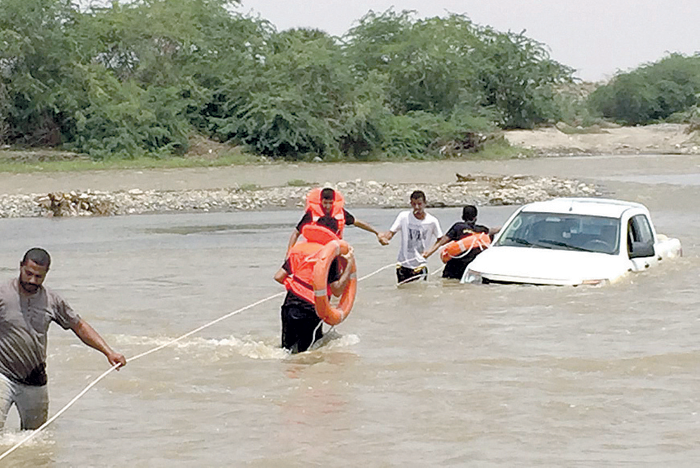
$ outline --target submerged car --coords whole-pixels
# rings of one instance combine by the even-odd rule
[[[521,283],[541,285],[598,285],[614,282],[630,272],[643,271],[665,260],[683,255],[680,240],[655,233],[648,208],[638,203],[607,199],[579,198],[559,198],[548,201],[524,205],[511,216],[497,235],[491,247],[477,256],[464,272],[461,283]]]

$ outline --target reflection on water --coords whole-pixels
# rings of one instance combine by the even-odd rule
[[[360,283],[354,309],[347,320],[332,331],[319,348],[294,356],[279,348],[281,296],[248,309],[112,373],[65,413],[45,436],[12,454],[8,466],[355,466],[694,466],[700,454],[700,421],[697,392],[700,363],[700,322],[697,312],[700,232],[693,187],[647,186],[629,183],[607,186],[631,200],[649,204],[659,232],[681,237],[685,257],[603,288],[586,288],[459,285],[431,275],[428,282],[397,288],[392,267]],[[44,245],[55,258],[46,284],[62,293],[75,309],[127,357],[147,351],[245,306],[282,292],[271,276],[281,266],[290,231],[301,215],[296,212],[269,212],[139,216],[109,218],[0,220],[0,267],[6,278],[14,277],[22,252],[33,245]],[[81,345],[73,334],[53,326],[48,347],[52,415],[107,367],[103,356]],[[371,234],[349,227],[345,237],[356,249],[359,278],[395,262],[399,239],[382,248]],[[351,210],[353,214],[382,230],[389,228],[396,210]],[[499,227],[517,207],[481,208],[479,223]],[[432,209],[445,230],[459,217],[460,209]],[[0,439],[0,448],[8,448],[16,439],[17,416],[9,420],[10,432]],[[430,258],[430,272],[437,272],[441,265],[438,258]]]

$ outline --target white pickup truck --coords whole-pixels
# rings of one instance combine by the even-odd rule
[[[522,283],[544,285],[600,285],[616,281],[630,272],[644,271],[668,259],[682,256],[680,240],[656,234],[648,208],[638,203],[607,199],[581,198],[559,198],[552,200],[524,205],[511,216],[497,235],[491,247],[477,256],[464,272],[461,283]]]

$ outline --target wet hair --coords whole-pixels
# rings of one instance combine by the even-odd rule
[[[476,220],[478,212],[477,208],[473,205],[467,205],[463,207],[462,214],[462,219],[465,221],[472,221]]]
[[[324,200],[334,200],[335,196],[335,191],[331,188],[324,188],[321,192],[321,199]]]
[[[24,256],[21,263],[24,266],[29,260],[40,266],[44,266],[48,270],[50,266],[51,260],[49,253],[45,250],[41,248],[36,247],[27,251]]]
[[[425,202],[426,201],[426,197],[423,191],[419,190],[416,190],[411,193],[410,198],[412,200],[417,200],[421,199]]]

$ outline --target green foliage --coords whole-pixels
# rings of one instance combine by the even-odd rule
[[[113,154],[123,157],[133,157],[146,152],[183,154],[187,147],[187,138],[190,127],[186,119],[182,117],[187,104],[177,88],[151,87],[144,90],[132,81],[121,83],[99,68],[99,73],[95,73],[95,79],[82,84],[82,88],[87,90],[83,103],[65,126],[73,130],[68,147],[91,155],[96,158],[101,159]],[[107,76],[99,76],[100,72]]]
[[[531,128],[538,124],[558,121],[561,117],[561,110],[554,99],[556,86],[562,83],[571,82],[572,69],[551,60],[543,45],[521,34],[507,33],[498,33],[486,27],[482,33],[486,47],[484,51],[484,60],[478,74],[478,82],[484,95],[484,105],[493,107],[499,115],[499,123],[504,128]]]
[[[496,134],[491,138],[487,139],[479,153],[480,159],[498,160],[529,157],[534,155],[533,150],[511,146],[505,136]]]
[[[446,146],[455,146],[467,152],[478,150],[479,133],[493,131],[493,126],[486,118],[472,115],[463,111],[455,113],[446,118],[439,114],[434,114],[422,111],[416,111],[401,115],[387,115],[381,122],[380,130],[383,142],[381,150],[390,158],[415,159],[433,158],[439,155]]]
[[[0,145],[5,142],[10,128],[8,121],[9,113],[11,109],[9,98],[6,91],[5,86],[1,81],[0,84]]]
[[[650,123],[665,119],[674,114],[685,111],[700,103],[700,54],[689,57],[678,54],[671,54],[655,63],[646,65],[630,72],[617,74],[611,82],[598,88],[589,98],[589,107],[603,116],[621,123],[633,125]]]
[[[683,111],[674,113],[665,120],[666,122],[673,123],[688,124],[687,132],[690,133],[700,131],[700,105],[695,105]]]
[[[236,140],[248,145],[257,152],[274,157],[298,158],[308,152],[322,156],[338,154],[342,125],[341,118],[346,107],[353,102],[350,98],[354,85],[341,49],[328,35],[319,31],[299,29],[278,34],[270,38],[267,53],[256,63],[251,65],[247,73],[233,77],[223,86],[218,98],[226,104],[219,107],[221,117],[212,116],[213,127],[216,135],[223,140]]]
[[[339,145],[342,153],[360,160],[368,159],[381,148],[383,143],[382,120],[388,117],[390,113],[386,107],[388,85],[385,76],[375,72],[370,72],[365,79],[359,81],[353,88],[346,104],[341,108]]]
[[[465,105],[465,96],[475,115],[484,107],[491,108],[500,125],[511,128],[528,128],[545,121],[557,121],[560,112],[553,100],[553,86],[570,80],[573,70],[550,59],[543,45],[520,34],[502,33],[474,25],[466,16],[453,14],[445,18],[413,19],[413,13],[406,11],[399,13],[390,10],[381,14],[369,13],[346,36],[348,55],[352,60],[361,79],[371,70],[387,75],[390,84],[389,105],[394,113],[399,114],[415,111],[438,113],[451,113],[456,105]]]
[[[71,97],[64,92],[64,87],[70,85],[69,81],[75,62],[79,60],[77,52],[81,39],[72,33],[80,16],[69,0],[1,0],[0,8],[0,59],[3,73],[0,78],[10,105],[7,111],[6,121],[10,126],[8,140],[32,144],[50,145],[60,143],[60,129],[57,121],[66,105],[70,105]]]
[[[577,82],[562,86],[556,89],[553,99],[560,112],[560,121],[573,128],[579,128],[588,129],[594,127],[600,127],[606,125],[605,121],[599,114],[592,111],[588,103],[588,99],[590,95],[597,87],[595,83]]]
[[[191,134],[247,146],[254,153],[282,159],[372,159],[383,153],[391,157],[436,157],[447,147],[473,151],[484,133],[493,132],[496,127],[530,127],[541,122],[556,121],[563,113],[561,103],[555,99],[554,86],[570,79],[571,69],[551,60],[542,45],[521,35],[501,33],[475,25],[464,15],[417,20],[411,12],[368,13],[342,40],[311,28],[278,32],[265,20],[242,16],[232,9],[238,2],[223,0],[138,0],[112,3],[81,10],[70,0],[0,0],[0,142],[59,147],[89,154],[95,159],[132,158],[146,154],[165,157],[185,153]],[[672,80],[665,85],[668,108],[685,103],[686,88]]]
[[[426,153],[426,149],[437,137],[437,127],[439,122],[435,115],[421,111],[416,111],[401,115],[387,115],[381,123],[381,130],[383,137],[382,151],[390,157],[401,158],[419,158]]]
[[[412,12],[405,11],[398,13],[390,10],[380,14],[371,12],[361,19],[358,25],[346,35],[347,53],[362,78],[372,70],[386,75],[390,86],[389,105],[393,111],[399,114],[414,111],[421,111],[437,113],[450,111],[464,90],[469,87],[469,81],[474,73],[473,52],[480,42],[475,33],[476,29],[466,17],[451,14],[447,19],[435,18],[414,21]]]
[[[0,5],[0,37],[8,45],[0,56],[1,62],[7,65],[3,83],[12,104],[8,120],[12,128],[9,139],[14,142],[35,145],[63,145],[99,157],[114,154],[133,156],[145,152],[177,153],[186,150],[190,126],[186,114],[191,106],[198,107],[191,102],[190,78],[176,75],[180,50],[190,50],[186,31],[197,30],[192,23],[184,32],[177,16],[169,18],[167,13],[175,13],[174,6],[211,4],[215,2],[138,2],[122,6],[115,3],[110,7],[83,14],[70,1],[52,0],[1,0]]]

